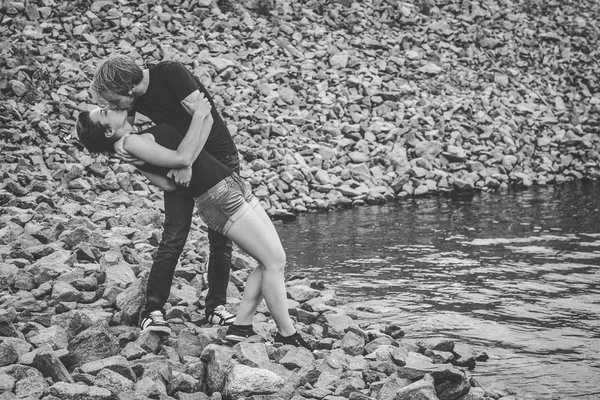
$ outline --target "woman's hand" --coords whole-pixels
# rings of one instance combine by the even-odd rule
[[[178,185],[185,187],[189,187],[192,177],[192,167],[185,167],[187,168],[176,169],[172,169],[167,173],[167,177],[172,179]]]
[[[182,106],[192,115],[196,113],[200,113],[204,117],[210,114],[212,108],[209,101],[205,97],[203,93],[197,90],[181,102]]]

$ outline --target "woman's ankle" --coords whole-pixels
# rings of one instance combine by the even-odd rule
[[[288,338],[296,334],[297,332],[297,330],[295,329],[291,331],[291,333],[287,331],[282,331],[278,330],[279,335],[285,338]]]

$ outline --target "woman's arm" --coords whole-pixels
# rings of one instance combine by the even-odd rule
[[[123,138],[123,149],[138,159],[153,165],[174,169],[187,167],[191,165],[197,156],[195,147],[196,139],[192,134],[189,141],[187,136],[182,140],[177,150],[171,150],[158,144],[153,140],[143,135],[130,135]],[[207,127],[212,125],[212,116],[209,115],[203,117],[203,127]]]
[[[174,181],[170,179],[165,176],[153,173],[142,171],[140,171],[152,184],[160,188],[166,192],[171,192],[176,190],[177,186]]]

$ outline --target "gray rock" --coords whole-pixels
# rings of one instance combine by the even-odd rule
[[[352,331],[348,331],[344,336],[341,341],[340,346],[343,351],[347,354],[351,356],[358,356],[363,354],[364,350],[365,342],[365,338]]]
[[[287,352],[284,357],[279,360],[279,363],[289,369],[301,368],[315,363],[315,357],[311,351],[302,347],[291,347]]]
[[[387,346],[397,346],[398,344],[396,341],[389,337],[385,336],[381,336],[374,339],[369,342],[365,345],[365,353],[367,354],[371,353],[377,349],[378,347]]]
[[[177,336],[177,353],[182,357],[189,356],[200,357],[208,344],[212,342],[211,338],[201,332],[199,333],[191,329],[182,329]]]
[[[14,337],[2,337],[2,341],[4,344],[12,346],[17,353],[20,359],[24,355],[32,351],[34,347],[30,343],[23,339]]]
[[[471,386],[467,378],[463,376],[463,379],[459,380],[445,381],[438,384],[435,387],[437,395],[440,400],[455,400],[469,393]]]
[[[450,340],[429,339],[429,340],[417,342],[417,346],[423,349],[435,350],[447,352],[453,352],[455,345],[454,341]]]
[[[121,392],[116,394],[116,399],[119,400],[151,400],[151,398],[144,395],[131,390],[129,391]]]
[[[188,306],[193,304],[197,302],[199,294],[196,288],[190,284],[184,279],[180,278],[174,278],[168,302],[171,304],[174,304]],[[235,291],[236,297],[239,296],[237,288]]]
[[[436,389],[434,385],[434,379],[429,375],[425,375],[423,378],[402,388],[398,390],[394,398],[396,400],[411,400],[415,399],[430,400],[438,400]]]
[[[139,313],[145,303],[145,289],[146,283],[139,279],[131,284],[116,297],[116,305],[118,309],[122,311],[126,318],[125,319],[130,323],[136,323],[139,315]]]
[[[415,379],[419,379],[428,374],[432,376],[438,382],[446,380],[459,380],[463,378],[463,374],[461,371],[450,365],[440,364],[435,364],[427,357],[418,353],[410,352],[406,358],[406,365],[396,369],[399,377],[415,380]]]
[[[51,319],[51,324],[62,328],[66,331],[68,339],[71,339],[81,332],[87,329],[93,325],[92,321],[88,315],[84,313],[79,310],[72,310],[62,314],[53,315]]]
[[[13,288],[21,290],[26,290],[30,291],[38,287],[33,275],[27,272],[22,272],[14,276]]]
[[[61,282],[59,281],[54,284],[51,297],[54,300],[60,302],[80,302],[82,299],[82,293],[76,289],[71,285],[65,282]]]
[[[135,383],[131,380],[121,374],[109,369],[104,369],[99,371],[95,378],[94,385],[101,388],[108,389],[112,394],[116,394],[127,391],[135,389]]]
[[[157,351],[161,342],[161,336],[155,332],[146,331],[146,332],[141,333],[135,343],[137,345],[141,348],[148,353],[155,354]]]
[[[200,389],[200,383],[197,379],[192,376],[185,373],[174,373],[173,378],[169,383],[169,392],[171,396],[177,393],[189,393],[198,392]]]
[[[135,393],[144,396],[154,399],[159,398],[164,395],[166,395],[167,391],[165,384],[161,381],[156,381],[149,377],[144,377],[139,380],[135,385]]]
[[[27,368],[18,379],[16,383],[14,391],[18,398],[22,398],[26,397],[31,396],[35,398],[40,398],[43,393],[47,389],[48,385],[43,376],[42,373],[33,368]]]
[[[0,310],[0,336],[5,337],[19,337],[19,333],[13,324],[14,319],[16,314],[13,312],[10,313],[5,310]]]
[[[317,366],[318,371],[322,373],[328,372],[337,376],[341,376],[344,370],[344,366],[346,363],[346,357],[340,358],[337,354],[329,353]]]
[[[50,254],[37,260],[31,267],[29,270],[33,273],[39,276],[42,272],[56,277],[62,273],[69,272],[76,260],[76,255],[67,250],[58,250]]]
[[[308,286],[302,285],[295,285],[287,288],[287,292],[288,296],[297,301],[301,303],[318,297],[321,295],[320,291],[313,289]]]
[[[48,388],[48,392],[52,395],[62,400],[111,400],[113,394],[107,389],[101,388],[92,386],[92,388],[82,384],[73,383],[58,382]]]
[[[264,343],[260,343],[240,342],[233,347],[233,358],[241,364],[253,367],[260,367],[270,362],[266,347]]]
[[[172,379],[173,373],[172,364],[167,362],[165,358],[160,356],[150,356],[136,361],[132,368],[137,376],[141,379],[148,378],[160,384],[158,387],[162,392],[164,388],[166,394],[166,387]]]
[[[334,395],[339,396],[343,398],[349,398],[354,393],[360,393],[359,390],[366,388],[366,384],[362,378],[357,376],[353,376],[351,377],[347,377],[337,381],[335,387]]]
[[[267,370],[241,365],[234,365],[228,373],[224,387],[223,394],[234,400],[255,395],[268,395],[277,393],[283,388],[285,383],[283,379],[276,374]]]
[[[51,327],[39,329],[39,330],[30,332],[28,336],[28,341],[36,347],[40,347],[44,345],[50,345],[53,350],[63,349],[67,348],[69,341],[69,336],[67,332],[62,328],[58,326],[51,326]]]
[[[207,365],[206,381],[207,387],[210,393],[217,392],[221,392],[225,384],[228,372],[231,366],[231,362],[233,355],[233,349],[226,347],[219,346],[214,344],[209,344],[204,350],[201,356],[202,361]]]
[[[318,318],[319,314],[315,312],[310,312],[299,308],[294,311],[296,311],[296,315],[297,321],[306,325],[309,325],[316,322]]]
[[[12,392],[15,386],[16,380],[16,379],[9,375],[5,373],[0,373],[0,393],[7,392]]]
[[[386,361],[392,361],[395,365],[402,366],[406,365],[406,360],[408,355],[410,351],[403,347],[387,345],[377,347],[373,352],[366,355],[365,358],[369,360]]]
[[[356,322],[352,318],[345,314],[328,312],[323,314],[318,318],[317,323],[323,326],[323,332],[324,336],[333,338],[342,339],[344,335],[344,331],[351,326],[357,326]]]
[[[486,396],[486,391],[484,388],[478,387],[471,387],[468,393],[458,398],[458,400],[487,400],[491,398]]]
[[[141,346],[134,342],[130,342],[126,344],[126,345],[120,353],[121,356],[125,357],[129,361],[138,359],[149,353],[141,347]]]
[[[306,389],[300,392],[304,398],[326,399],[325,398],[329,399],[333,393],[333,390],[325,388],[316,388],[312,389]]]
[[[107,324],[102,323],[91,327],[81,332],[70,341],[67,348],[70,353],[70,357],[74,366],[79,366],[89,362],[100,360],[109,357],[119,354],[120,348],[117,338],[109,331]]]
[[[106,276],[106,283],[115,283],[123,287],[126,287],[136,281],[135,274],[129,264],[125,262],[120,252],[110,250],[112,251],[105,252],[99,264],[105,268]]]
[[[129,364],[128,360],[124,357],[120,355],[117,355],[86,363],[80,366],[80,370],[84,373],[88,374],[95,375],[104,370],[109,370],[119,374],[128,380],[135,382],[136,380],[136,376]]]
[[[38,351],[33,360],[32,366],[42,373],[46,377],[50,377],[55,382],[61,381],[70,383],[74,383],[73,379],[65,366],[54,352],[50,351]]]
[[[185,364],[184,372],[189,375],[202,382],[204,382],[205,378],[206,370],[206,364],[199,360],[195,360]]]
[[[0,342],[0,367],[16,363],[19,359],[19,355],[13,344],[11,343]]]
[[[321,389],[333,390],[338,382],[340,381],[341,376],[327,371],[321,373],[316,381],[313,385],[314,388]]]
[[[423,354],[431,359],[433,363],[439,364],[443,364],[452,363],[456,358],[455,353],[442,351],[430,350],[424,350]]]

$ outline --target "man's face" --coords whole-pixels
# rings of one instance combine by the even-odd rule
[[[128,111],[132,110],[135,104],[136,99],[136,95],[127,96],[111,93],[105,93],[102,97],[106,103],[106,107],[112,110],[128,110]]]

